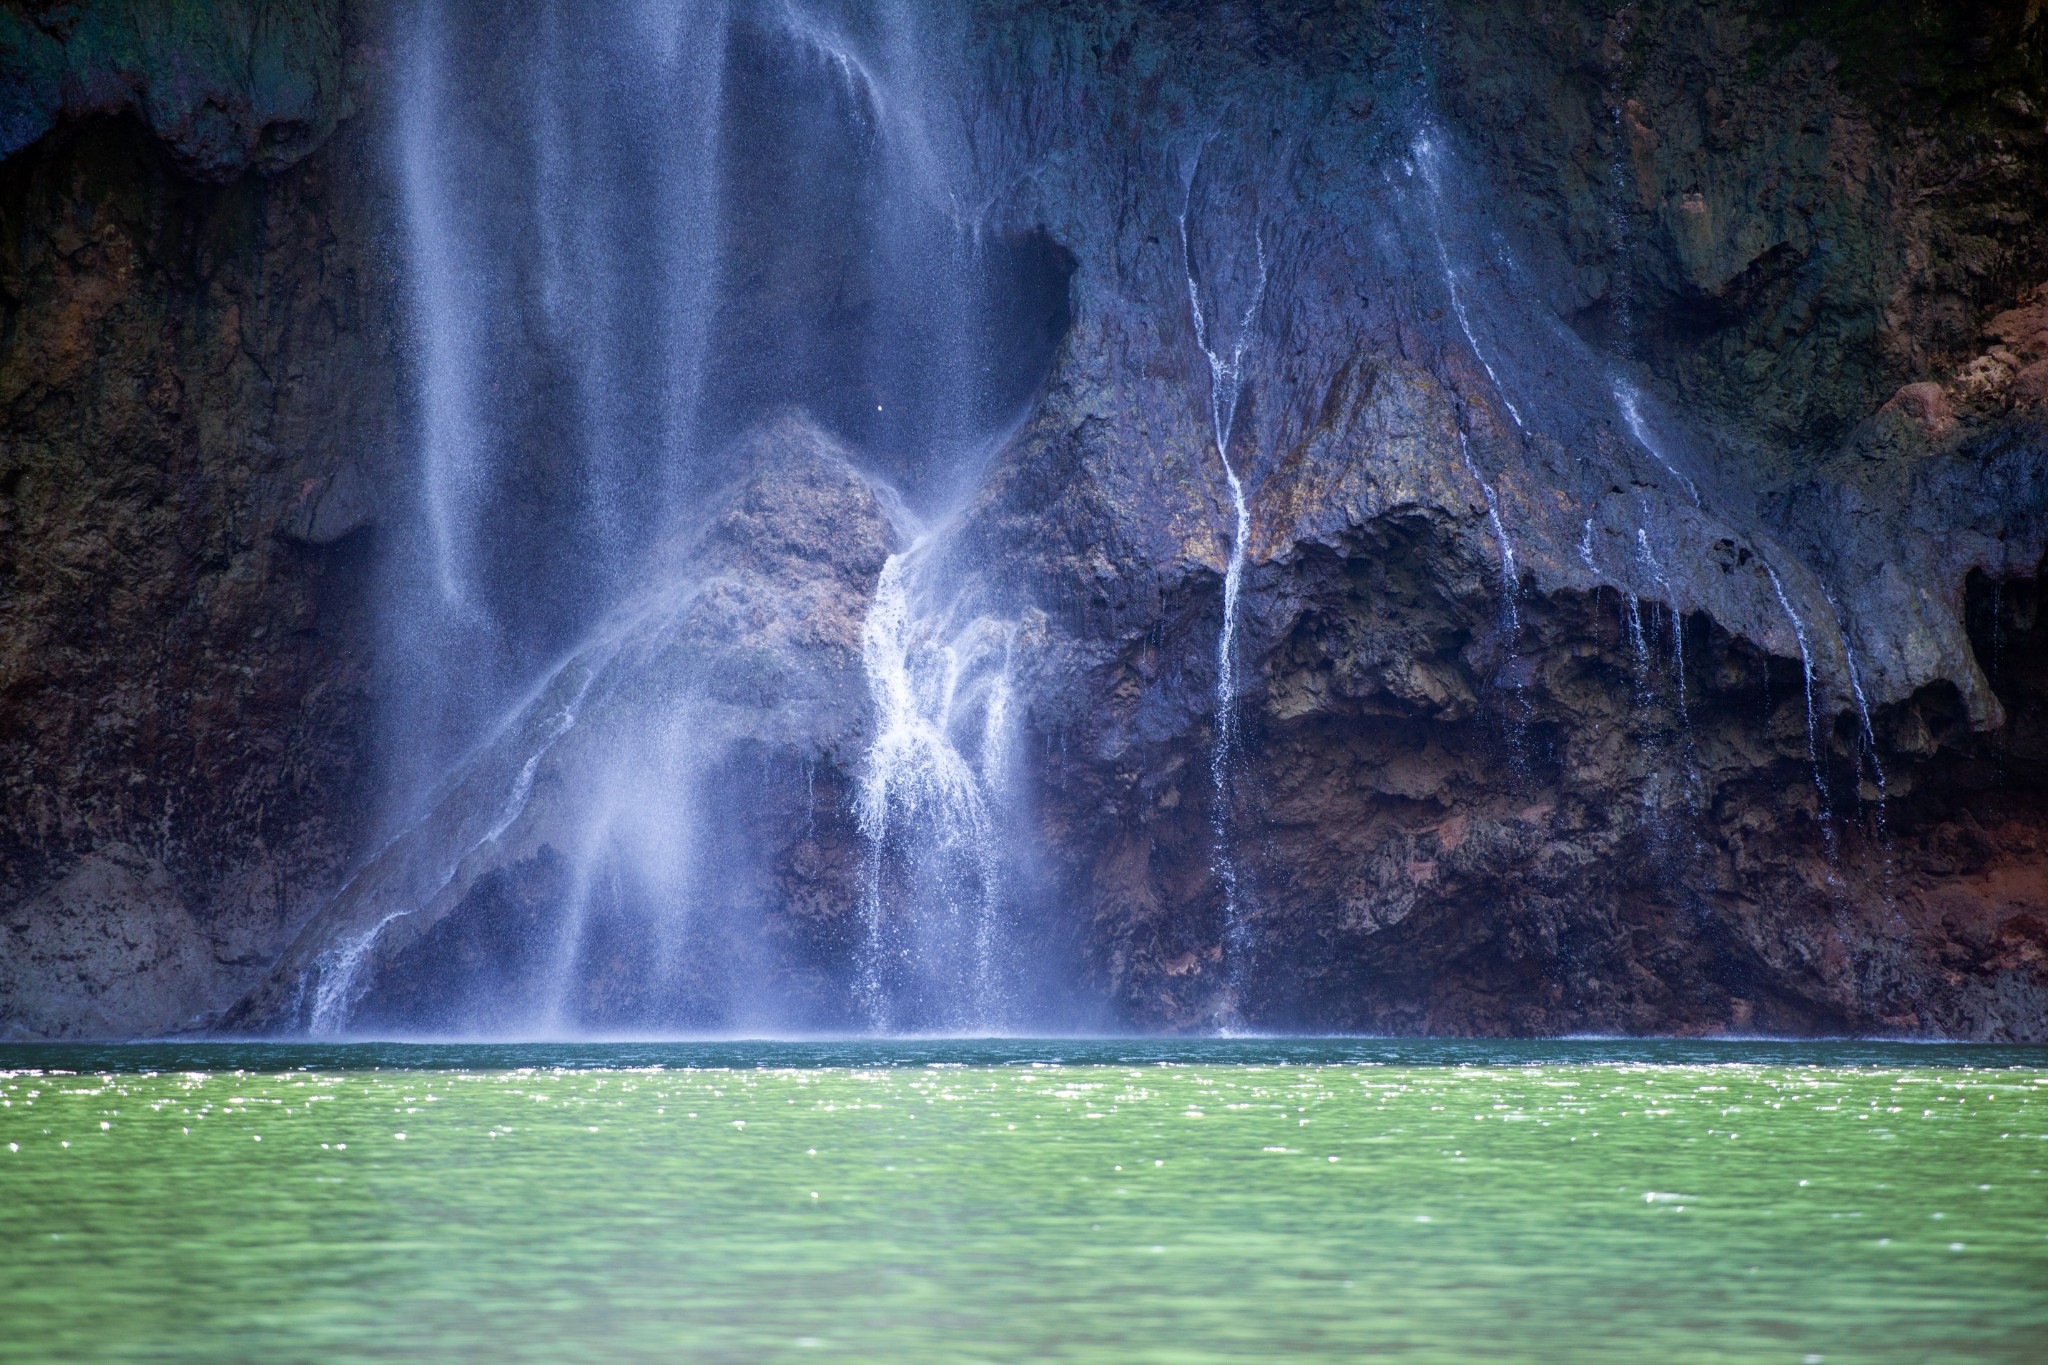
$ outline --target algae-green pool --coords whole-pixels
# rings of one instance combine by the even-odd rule
[[[551,1046],[0,1048],[0,1357],[29,1360],[1245,1359],[1386,1353],[1417,1359],[2040,1360],[2048,1350],[2048,1054],[2040,1050],[1770,1044],[1237,1042],[874,1043]]]

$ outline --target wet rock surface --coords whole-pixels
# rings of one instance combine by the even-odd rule
[[[1080,260],[1074,330],[1036,422],[993,478],[966,531],[1013,555],[1055,627],[1040,681],[1042,835],[1062,898],[1088,907],[1096,979],[1130,1021],[1402,1031],[1868,1031],[2039,1038],[2048,1025],[2036,921],[2047,884],[2028,684],[1984,665],[1987,637],[2021,641],[2012,608],[1969,604],[1989,591],[2028,601],[2045,535],[2043,418],[2027,391],[2042,182],[2022,169],[2044,132],[1996,82],[2041,83],[2039,26],[2015,9],[1928,34],[1909,57],[1877,17],[1826,42],[1766,7],[1605,12],[1461,7],[1420,75],[1442,112],[1404,149],[1362,111],[1385,106],[1402,53],[1358,34],[1332,72],[1282,28],[1129,14],[1097,35],[1098,52],[1176,54],[1033,134],[1082,147],[1131,127],[1170,131],[1145,170],[1047,154],[1069,179],[1033,182],[1031,207]],[[1216,780],[1218,598],[1229,522],[1195,307],[1255,317],[1230,459],[1248,486],[1252,528],[1239,649],[1241,742]]]
[[[0,167],[0,792],[0,900],[16,918],[0,1015],[29,1033],[128,1035],[202,1023],[248,989],[332,887],[359,833],[369,758],[366,590],[399,390],[370,131],[360,120],[323,142],[347,110],[334,15],[321,7],[61,6],[0,9],[0,45],[12,43],[0,96],[12,154]],[[247,81],[291,86],[304,140],[264,143]],[[189,143],[195,125],[163,102],[244,120],[226,142]],[[67,890],[140,859],[149,872],[81,899]],[[26,963],[70,962],[71,995],[55,994]],[[176,970],[148,965],[155,944],[177,961]],[[133,960],[103,950],[108,941],[135,944]]]
[[[2048,19],[2026,4],[1840,11],[1774,4],[1461,6],[1442,14],[1303,2],[1271,5],[984,4],[955,77],[987,103],[972,120],[985,230],[1071,272],[1053,371],[929,556],[959,589],[930,631],[1012,621],[1023,796],[999,816],[1032,857],[1002,876],[1018,942],[1077,977],[1100,1025],[1505,1033],[1718,1031],[2048,1038],[2048,629],[2037,620],[2048,529]],[[355,123],[294,167],[224,187],[170,123],[63,127],[0,166],[22,233],[9,280],[9,649],[6,718],[26,735],[7,841],[8,931],[61,947],[138,915],[168,927],[78,971],[184,980],[188,915],[213,957],[184,1012],[36,1004],[14,1028],[55,1033],[170,1028],[262,975],[225,1027],[484,1031],[849,1025],[872,858],[856,815],[875,730],[861,631],[891,552],[889,453],[785,415],[733,444],[734,479],[661,543],[619,608],[562,659],[396,835],[362,812],[371,714],[355,562],[374,553],[399,359],[367,307],[364,210],[325,189],[362,172]],[[264,227],[229,267],[123,265],[139,226],[64,245],[95,170],[125,158],[151,195]],[[658,880],[590,879],[606,848],[670,847],[679,832],[745,850],[681,932]],[[1225,455],[1248,515],[1229,695],[1220,697],[1218,646],[1235,521]],[[157,320],[115,335],[78,319],[139,313],[225,340],[174,345]],[[278,413],[258,443],[208,435],[245,412]],[[132,357],[118,391],[104,377],[72,353]],[[201,263],[220,219],[183,206]],[[253,885],[297,888],[251,912]],[[147,866],[115,879],[94,857]]]

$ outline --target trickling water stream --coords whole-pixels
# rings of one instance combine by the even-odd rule
[[[1832,802],[1823,767],[1814,694],[1815,672],[1806,626],[1794,608],[1774,567],[1767,561],[1761,561],[1779,603],[1792,627],[1800,656],[1808,758],[1813,782],[1818,798],[1818,818],[1826,848],[1831,880],[1839,880],[1839,858],[1832,820]]]
[[[1196,343],[1207,361],[1210,432],[1231,500],[1233,523],[1224,576],[1221,626],[1218,633],[1215,736],[1211,747],[1212,829],[1215,871],[1224,894],[1225,951],[1231,998],[1227,1009],[1234,1011],[1242,994],[1243,974],[1252,946],[1245,917],[1230,831],[1231,773],[1239,741],[1237,658],[1238,615],[1251,528],[1247,494],[1231,457],[1231,441],[1242,394],[1247,354],[1254,340],[1257,316],[1266,296],[1267,266],[1263,236],[1254,230],[1255,281],[1229,339],[1220,339],[1205,314],[1190,236],[1189,213],[1201,160],[1198,153],[1186,176],[1183,204],[1177,223],[1190,316]]]
[[[1873,812],[1879,846],[1883,856],[1882,887],[1887,906],[1894,921],[1899,921],[1894,885],[1895,850],[1887,821],[1888,784],[1854,646],[1850,639],[1847,621],[1832,593],[1823,581],[1822,591],[1832,613],[1843,648],[1846,669],[1859,725],[1859,755],[1855,775],[1861,801],[1862,766],[1868,763],[1876,790]]]
[[[1661,467],[1682,485],[1695,508],[1702,506],[1699,490],[1694,481],[1679,470],[1665,452],[1640,411],[1640,396],[1627,381],[1617,378],[1612,385],[1613,396],[1631,434],[1639,445],[1652,456]]]
[[[1490,525],[1499,548],[1502,601],[1503,632],[1511,652],[1514,638],[1520,629],[1516,598],[1518,594],[1518,578],[1513,547],[1501,516],[1498,497],[1492,484],[1485,479],[1472,459],[1465,433],[1460,429],[1457,437],[1461,459],[1466,470],[1482,492]]]
[[[1428,195],[1427,220],[1444,283],[1460,330],[1473,356],[1479,362],[1495,392],[1519,431],[1528,432],[1521,412],[1503,384],[1487,351],[1481,346],[1475,333],[1458,272],[1454,266],[1445,241],[1441,220],[1444,212],[1443,155],[1436,133],[1426,127],[1416,134],[1411,149],[1412,160],[1421,173]]]

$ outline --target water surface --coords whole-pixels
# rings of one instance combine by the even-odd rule
[[[2038,1359],[2048,1318],[2048,1050],[1795,1043],[1060,1040],[527,1045],[393,1044],[0,1048],[0,1357],[231,1360],[814,1358],[1193,1360],[1382,1352],[1418,1359]]]

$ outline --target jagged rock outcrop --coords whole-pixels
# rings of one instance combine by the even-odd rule
[[[319,147],[352,112],[345,5],[339,0],[105,0],[12,0],[0,10],[0,158],[11,157],[66,121],[126,113],[136,114],[187,174],[211,181],[233,181],[249,170],[282,172]]]

